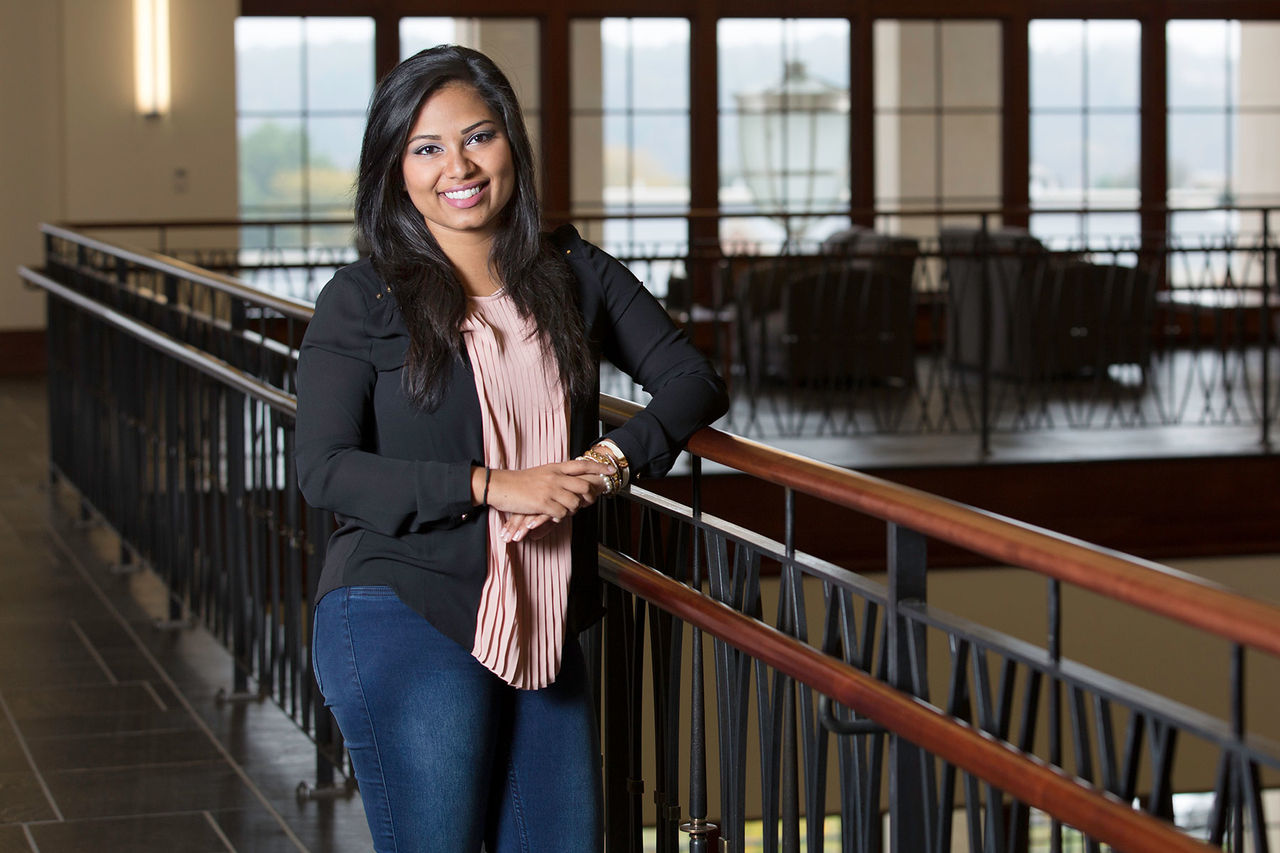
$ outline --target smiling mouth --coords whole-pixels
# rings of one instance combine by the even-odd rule
[[[467,188],[441,193],[447,198],[453,200],[465,200],[473,197],[481,192],[483,185],[479,184]]]

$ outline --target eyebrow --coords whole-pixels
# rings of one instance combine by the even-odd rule
[[[495,120],[491,119],[483,119],[475,123],[462,129],[459,135],[465,136],[467,134],[486,124],[497,124]],[[409,143],[419,140],[438,140],[442,138],[440,135],[432,134],[420,134],[410,138]]]

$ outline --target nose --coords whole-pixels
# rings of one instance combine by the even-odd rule
[[[473,168],[473,164],[465,147],[457,147],[450,152],[446,165],[446,175],[451,178],[463,178],[470,174]]]

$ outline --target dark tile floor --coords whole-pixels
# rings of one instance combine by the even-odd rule
[[[78,522],[74,494],[48,485],[44,380],[0,380],[0,853],[209,853],[231,851],[364,851],[372,848],[359,799],[299,803],[294,794],[299,782],[315,780],[312,745],[277,706],[218,704],[217,691],[230,686],[231,658],[200,629],[160,630],[153,623],[162,612],[163,592],[146,574],[113,575],[108,560],[119,548],[107,530]]]

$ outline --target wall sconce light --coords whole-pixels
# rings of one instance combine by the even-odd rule
[[[169,0],[134,0],[135,78],[136,102],[138,111],[146,117],[158,117],[169,110],[170,102],[170,50],[169,27]]]

